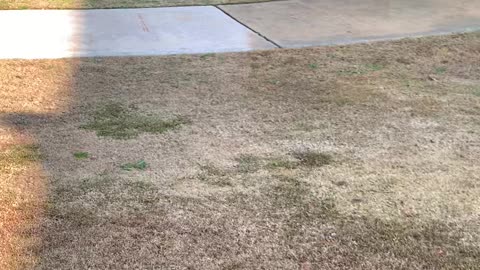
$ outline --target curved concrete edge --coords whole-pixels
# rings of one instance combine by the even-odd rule
[[[476,0],[453,1],[445,0],[387,0],[383,1],[373,0],[346,0],[342,1],[334,0],[291,0],[285,1],[238,5],[224,5],[219,7],[225,12],[255,31],[260,33],[273,42],[284,48],[294,48],[314,46],[346,44],[395,39],[467,32],[480,30],[480,1]]]
[[[396,35],[376,36],[360,38],[342,38],[334,39],[327,41],[311,43],[299,44],[293,44],[287,47],[282,48],[305,48],[323,46],[336,46],[358,44],[365,43],[369,43],[391,41],[396,41],[404,39],[415,38],[421,38],[439,36],[447,35],[464,34],[480,31],[480,26],[475,27],[469,27],[461,29],[452,30],[448,30],[442,31],[442,30],[426,32],[422,32],[410,34],[400,35]]]

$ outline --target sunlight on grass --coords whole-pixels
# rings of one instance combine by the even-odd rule
[[[43,182],[37,177],[38,163],[42,157],[39,151],[39,146],[32,144],[26,145],[14,145],[0,152],[0,269],[25,269],[34,264],[37,258],[28,252],[37,241],[38,237],[25,235],[23,231],[28,229],[32,230],[38,226],[38,217],[41,213],[37,210],[37,205],[41,205],[41,198],[44,191]],[[31,175],[29,179],[24,176]]]
[[[39,153],[39,146],[35,145],[26,145],[22,146],[15,146],[11,148],[4,152],[0,152],[0,171],[8,171],[12,168],[19,167],[23,166],[31,162],[38,161],[41,157]]]

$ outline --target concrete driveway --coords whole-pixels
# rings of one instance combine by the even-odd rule
[[[480,29],[480,0],[460,0],[456,1],[446,0],[292,0],[285,1],[238,5],[225,5],[220,8],[244,24],[265,36],[270,40],[280,46],[289,48],[321,45],[350,43],[418,36],[443,34],[476,30]]]

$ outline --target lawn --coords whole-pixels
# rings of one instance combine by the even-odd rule
[[[155,7],[178,6],[207,5],[234,4],[273,1],[271,0],[0,0],[0,9],[80,9],[103,8],[140,8]]]
[[[480,33],[343,46],[241,53],[158,57],[65,59],[61,60],[9,60],[0,62],[0,269],[145,269],[475,269],[480,262]]]

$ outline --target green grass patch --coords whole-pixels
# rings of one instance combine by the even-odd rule
[[[447,68],[445,67],[436,67],[434,70],[435,74],[439,75],[444,74],[447,72]]]
[[[77,159],[85,159],[89,158],[89,153],[87,152],[77,152],[73,153],[73,156]]]
[[[176,128],[187,122],[183,119],[179,117],[168,120],[164,120],[154,116],[146,116],[138,113],[133,109],[118,103],[110,103],[97,108],[90,122],[80,127],[84,129],[96,131],[97,136],[104,137],[110,137],[116,139],[126,139],[135,138],[142,133],[147,133],[160,134]]]
[[[121,165],[121,167],[122,169],[127,171],[138,170],[144,170],[146,169],[148,165],[147,164],[144,160],[142,160],[132,163],[128,163]]]

